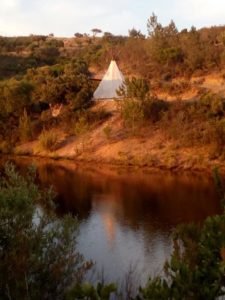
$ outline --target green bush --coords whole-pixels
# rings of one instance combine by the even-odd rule
[[[145,79],[141,78],[137,78],[133,77],[132,79],[126,79],[124,84],[118,89],[117,94],[122,97],[127,98],[138,99],[142,101],[144,101],[148,95],[149,91],[149,85],[147,81]]]
[[[19,115],[23,110],[31,101],[31,97],[33,89],[34,89],[33,84],[24,80],[18,80],[12,79],[7,81],[0,84],[0,98],[1,110],[1,114],[7,115],[11,113],[16,113],[14,114]]]
[[[126,99],[120,102],[119,106],[121,113],[122,118],[124,122],[125,127],[129,128],[133,130],[136,128],[136,129],[141,126],[146,122],[150,122],[149,121],[154,123],[160,121],[163,115],[169,108],[169,103],[164,101],[153,98],[147,98],[141,101],[137,99],[133,98],[134,99]]]
[[[68,216],[59,219],[54,212],[54,205],[52,201],[53,194],[52,191],[41,191],[34,183],[34,172],[30,171],[25,177],[20,176],[12,165],[6,165],[4,176],[0,183],[0,258],[0,299],[16,299],[20,300],[25,299],[39,300],[56,299],[65,299],[67,293],[73,285],[77,285],[82,283],[84,274],[93,265],[89,262],[85,262],[82,256],[76,249],[76,240],[78,224],[76,219]]]
[[[140,101],[133,99],[126,99],[120,102],[120,110],[122,118],[124,122],[125,127],[129,129],[133,132],[135,132],[137,128],[138,128],[143,124],[144,120],[144,114],[142,106],[142,104]]]

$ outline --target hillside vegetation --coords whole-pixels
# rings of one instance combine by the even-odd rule
[[[174,168],[210,168],[216,165],[223,166],[225,141],[225,71],[225,26],[197,29],[193,27],[189,30],[185,29],[178,31],[173,21],[167,26],[162,26],[154,14],[147,21],[148,36],[133,28],[129,32],[129,36],[115,36],[108,32],[103,33],[102,37],[92,36],[76,33],[74,38],[55,38],[54,36],[0,37],[0,153],[10,153],[50,156],[55,158],[64,157],[113,163],[143,166]],[[120,90],[127,100],[120,102],[103,102],[96,104],[90,100],[97,83],[91,80],[93,74],[103,73],[113,56],[116,60],[127,79],[127,90]],[[59,114],[55,117],[52,108],[58,107]]]

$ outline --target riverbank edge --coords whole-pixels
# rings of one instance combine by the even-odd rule
[[[21,153],[22,154],[5,154],[1,156],[7,159],[32,159],[36,160],[38,159],[45,160],[53,162],[61,162],[59,163],[68,162],[73,162],[75,165],[84,167],[90,167],[90,166],[99,168],[103,171],[102,167],[120,169],[132,171],[153,172],[171,172],[175,174],[180,173],[203,174],[209,177],[213,177],[215,170],[218,170],[219,174],[224,177],[225,175],[225,163],[218,162],[214,164],[210,162],[206,165],[201,165],[195,164],[187,166],[180,163],[176,165],[170,166],[160,163],[158,165],[142,164],[135,163],[131,160],[130,162],[129,160],[125,161],[116,159],[109,161],[105,160],[101,158],[97,159],[96,158],[84,157],[81,158],[69,156],[55,156],[52,152],[44,154],[35,154],[29,155]]]

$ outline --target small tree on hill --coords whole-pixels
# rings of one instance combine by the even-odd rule
[[[129,30],[129,37],[134,38],[145,38],[145,37],[141,32],[140,30],[136,30],[135,28],[131,28],[133,29]]]
[[[152,37],[156,35],[156,33],[161,31],[162,30],[162,26],[158,21],[158,20],[157,16],[153,13],[152,14],[148,20],[147,23],[147,28],[149,37]]]
[[[84,35],[78,32],[73,35],[77,38],[82,38]]]
[[[104,35],[102,36],[107,37],[113,37],[113,34],[109,32],[104,32]]]
[[[101,34],[102,32],[102,30],[97,28],[94,28],[91,30],[93,34],[93,37],[96,37],[98,35],[96,34]]]

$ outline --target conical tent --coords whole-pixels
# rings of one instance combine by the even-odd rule
[[[120,71],[115,61],[113,60],[112,60],[107,71],[104,76],[98,87],[94,93],[94,99],[107,99],[120,98],[117,94],[117,92],[116,92],[119,88],[124,82],[124,78],[122,73]]]

